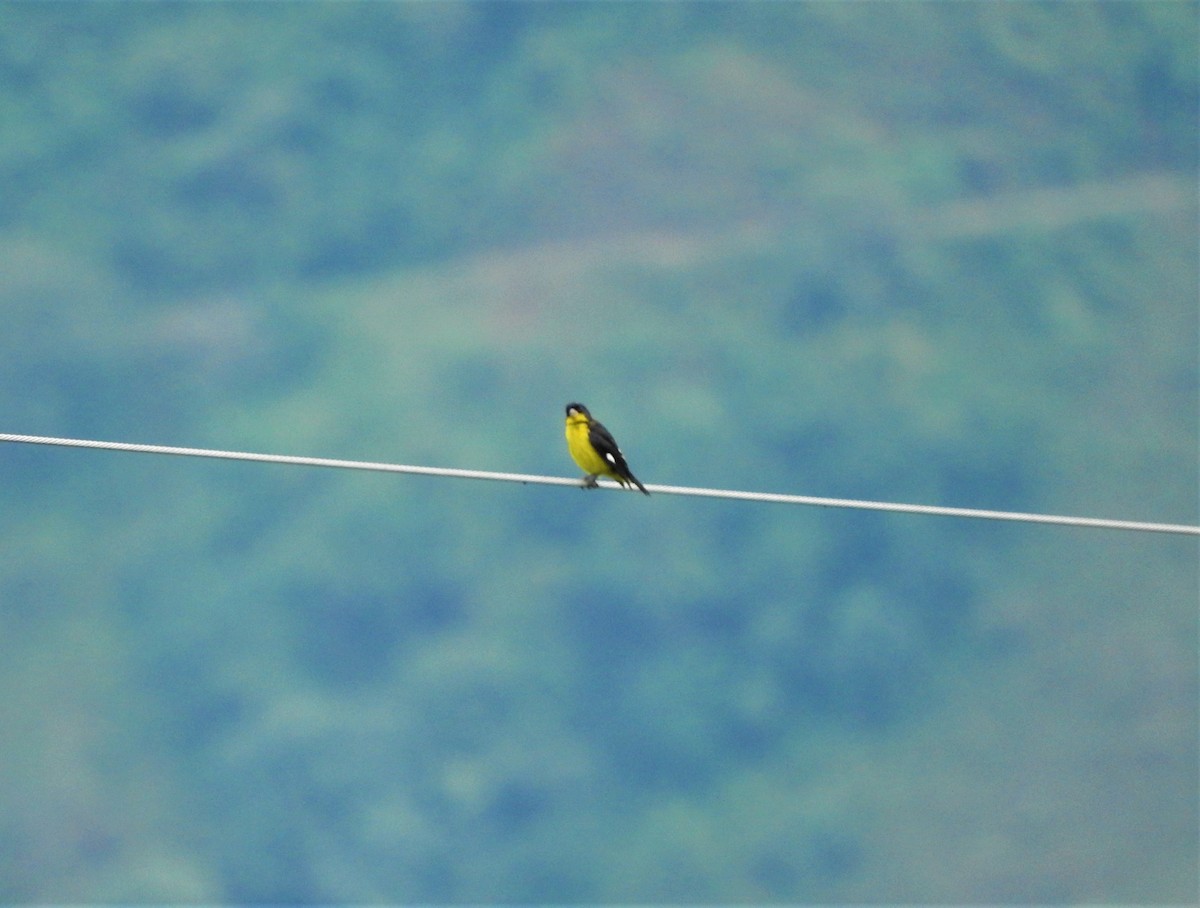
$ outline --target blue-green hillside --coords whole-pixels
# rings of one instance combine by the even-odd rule
[[[668,484],[1188,524],[1200,522],[1198,133],[1200,36],[1195,2],[1151,3],[0,3],[0,432],[569,476],[562,407],[581,400],[614,432],[641,481]],[[1196,538],[0,444],[0,903],[1193,903],[1198,879],[1198,550]]]

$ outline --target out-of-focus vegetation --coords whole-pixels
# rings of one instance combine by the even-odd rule
[[[1191,3],[160,4],[0,4],[0,427],[5,431],[568,475],[561,405],[580,398],[614,429],[643,481],[1197,523],[1197,7]],[[20,901],[461,902],[1186,902],[1197,898],[1197,545],[1188,539],[10,446],[0,450],[0,899]]]

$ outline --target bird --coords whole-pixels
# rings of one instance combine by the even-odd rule
[[[584,488],[597,488],[597,477],[602,475],[612,478],[622,486],[635,485],[645,496],[650,494],[631,471],[612,434],[599,422],[592,417],[587,407],[580,403],[573,402],[566,405],[565,435],[569,452],[576,463],[587,475],[583,483]]]

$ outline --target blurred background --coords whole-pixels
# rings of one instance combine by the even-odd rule
[[[7,3],[0,5],[0,432],[576,476],[562,439],[563,404],[580,399],[611,427],[643,482],[1197,524],[1198,518],[1197,7],[1194,3]],[[1191,902],[1197,898],[1197,541],[1179,537],[221,462],[0,444],[0,900],[7,902]]]

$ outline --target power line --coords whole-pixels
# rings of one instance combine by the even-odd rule
[[[808,496],[647,484],[646,489],[658,494],[740,500],[748,501],[1006,521],[1200,536],[1200,526],[948,507]],[[440,477],[579,487],[581,480],[561,477],[310,457],[240,452],[195,448],[10,434],[0,433],[0,442],[69,447],[318,467],[423,475]],[[599,487],[619,490],[620,486],[606,481]]]

